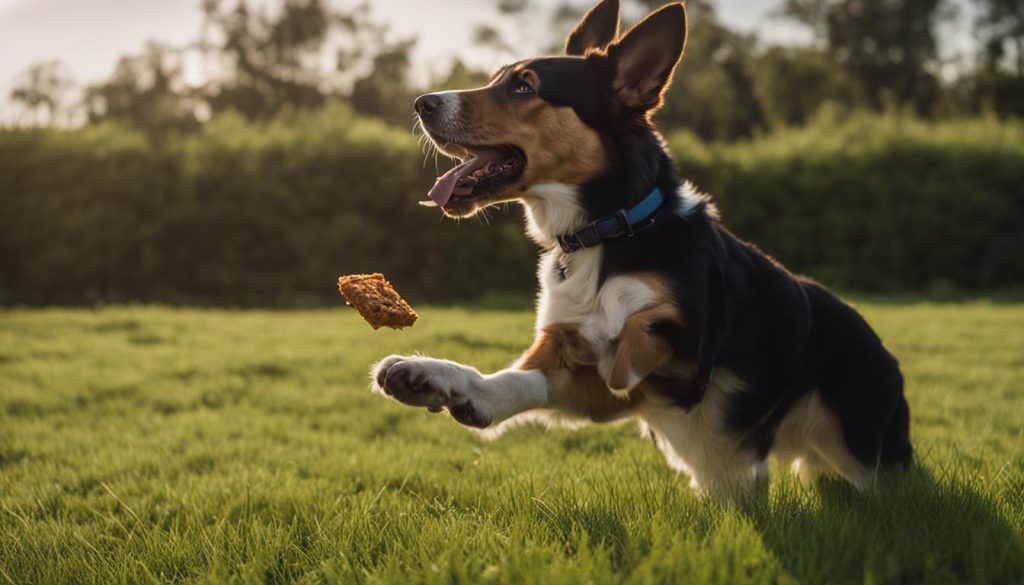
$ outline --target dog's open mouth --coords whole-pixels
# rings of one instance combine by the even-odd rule
[[[525,155],[518,148],[510,146],[486,147],[460,146],[470,155],[465,160],[438,178],[428,195],[430,200],[421,202],[422,205],[443,207],[454,201],[467,201],[498,193],[519,178],[522,174],[525,163]]]

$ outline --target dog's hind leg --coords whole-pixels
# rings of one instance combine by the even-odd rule
[[[822,475],[823,471],[826,467],[826,463],[813,451],[808,452],[792,461],[790,467],[791,471],[796,475],[800,482],[805,487],[810,487]]]
[[[836,475],[845,479],[862,491],[870,490],[874,483],[874,468],[854,456],[845,438],[841,420],[823,401],[819,393],[815,391],[804,396],[795,403],[781,423],[776,433],[773,453],[781,463],[792,463],[792,469],[804,485],[812,484],[821,474]]]

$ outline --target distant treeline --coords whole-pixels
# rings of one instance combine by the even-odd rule
[[[108,122],[73,130],[31,129],[0,131],[0,301],[4,304],[84,304],[113,301],[285,306],[339,302],[333,280],[342,273],[382,271],[408,296],[419,301],[443,302],[532,293],[535,247],[523,236],[519,211],[491,211],[489,221],[447,222],[437,211],[416,206],[436,176],[433,159],[425,162],[411,133],[356,116],[347,106],[335,104],[320,110],[283,115],[266,122],[251,122],[232,114],[219,115],[197,132],[156,137]],[[862,291],[977,289],[1024,284],[1024,123],[986,118],[928,123],[907,117],[861,114],[846,118],[825,112],[800,129],[784,130],[738,143],[706,143],[687,133],[668,137],[682,173],[716,196],[727,226],[786,263],[833,286]]]
[[[157,138],[173,132],[197,132],[210,118],[234,111],[251,120],[267,120],[293,110],[314,110],[332,101],[346,101],[359,115],[406,127],[411,122],[413,98],[423,92],[480,86],[499,65],[543,53],[561,54],[563,39],[594,1],[483,0],[494,8],[492,17],[472,27],[472,44],[447,47],[453,55],[474,54],[473,67],[460,60],[431,59],[428,65],[417,54],[417,38],[396,36],[389,28],[397,9],[380,3],[315,0],[203,0],[202,25],[190,41],[176,46],[153,41],[122,57],[108,77],[85,84],[61,61],[38,62],[13,81],[4,118],[14,125],[81,125],[111,121],[134,126]],[[976,0],[969,12],[960,0],[779,0],[773,15],[798,33],[781,45],[731,27],[717,15],[715,0],[689,0],[687,51],[657,118],[662,128],[691,130],[704,140],[733,140],[804,123],[825,106],[848,112],[906,110],[926,119],[941,120],[992,112],[1001,117],[1024,117],[1024,0]],[[624,27],[666,0],[622,0]],[[444,29],[447,15],[458,9],[442,2],[436,7],[437,26]],[[974,39],[965,46],[949,46],[950,40]]]

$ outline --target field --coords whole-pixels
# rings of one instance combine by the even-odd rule
[[[197,581],[280,582],[580,583],[1019,583],[1024,581],[1024,305],[983,301],[945,304],[888,300],[857,303],[904,364],[920,466],[899,481],[882,484],[876,495],[862,495],[827,480],[806,491],[775,467],[767,499],[742,507],[720,506],[697,499],[632,423],[568,430],[516,429],[495,442],[484,442],[446,416],[403,407],[367,390],[367,365],[388,353],[422,352],[472,363],[487,371],[507,364],[530,341],[531,315],[525,312],[424,309],[419,325],[405,332],[372,331],[349,309],[271,312],[119,307],[96,310],[13,310],[0,312],[0,583]]]

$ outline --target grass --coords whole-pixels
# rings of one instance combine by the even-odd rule
[[[506,365],[530,340],[531,314],[517,311],[424,310],[419,325],[405,332],[372,331],[349,310],[286,312],[112,308],[100,310],[14,310],[0,313],[0,583],[199,581],[338,583],[417,582],[442,583],[764,583],[1020,583],[1024,576],[1024,305],[1011,303],[897,304],[863,301],[860,306],[903,362],[912,409],[913,435],[922,465],[899,481],[883,484],[876,496],[859,495],[841,484],[826,482],[806,490],[775,468],[767,500],[740,509],[699,501],[632,424],[551,431],[522,427],[489,444],[444,416],[407,408],[367,391],[367,365],[384,355],[418,350],[492,369]]]

